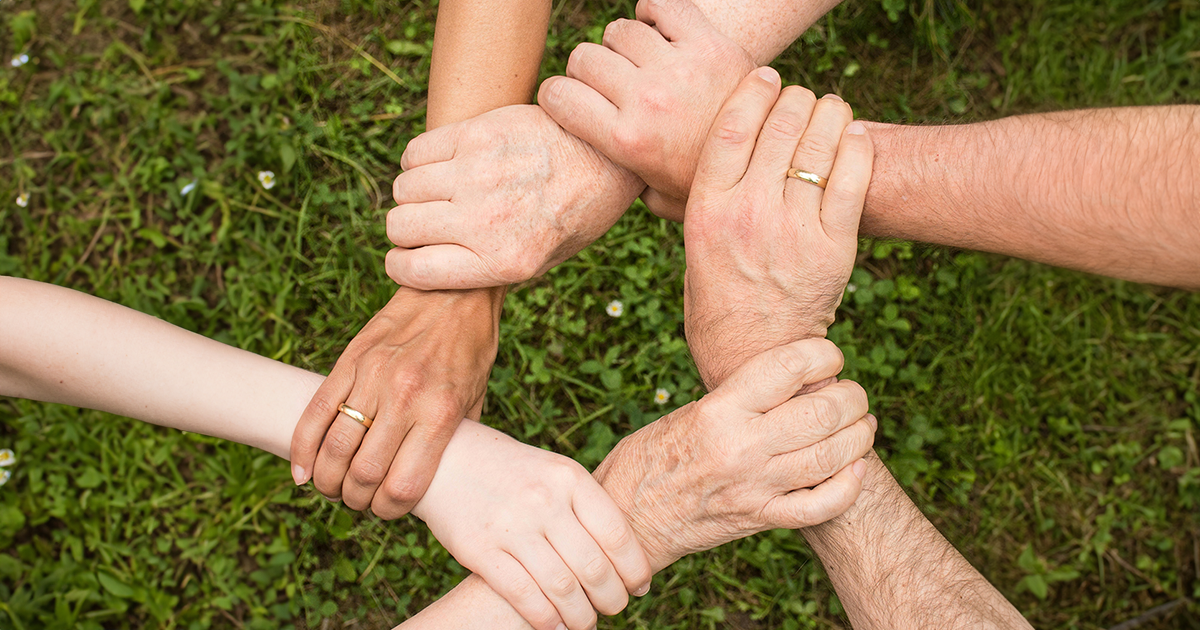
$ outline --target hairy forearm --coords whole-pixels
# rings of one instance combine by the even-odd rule
[[[1021,116],[968,125],[927,127],[873,124],[870,129],[876,148],[875,169],[862,220],[863,232],[998,253],[1113,277],[1200,290],[1200,139],[1200,106],[1169,106],[1086,110]]]
[[[1028,622],[980,573],[976,571],[921,513],[874,454],[868,458],[868,470],[862,493],[853,507],[841,516],[802,532],[823,563],[855,630],[892,630],[938,628],[1029,628]]]

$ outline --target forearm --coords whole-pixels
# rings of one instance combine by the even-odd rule
[[[427,129],[465,120],[497,108],[531,101],[542,55],[551,7],[547,0],[443,0],[439,5],[431,64],[427,116]]]
[[[768,64],[813,24],[838,4],[841,0],[814,0],[806,2],[796,2],[792,0],[773,0],[757,2],[740,2],[729,0],[695,0],[695,4],[722,33],[737,43],[760,65]]]
[[[191,333],[150,316],[69,289],[21,279],[0,276],[0,394],[102,410],[160,425],[240,442],[287,458],[292,431],[306,404],[322,381],[320,376]]]
[[[968,125],[927,127],[874,124],[870,130],[875,146],[875,168],[861,224],[865,233],[998,253],[1113,277],[1192,289],[1200,288],[1200,118],[1200,106],[1173,106],[1087,110],[1021,116]]]
[[[877,456],[867,457],[868,471],[860,498],[844,515],[801,532],[820,558],[855,629],[920,630],[927,628],[1030,628],[1027,621],[980,573],[974,569],[922,514],[895,481]]]

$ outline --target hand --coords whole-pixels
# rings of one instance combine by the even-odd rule
[[[817,100],[809,90],[793,86],[780,91],[779,75],[768,67],[749,74],[725,104],[711,130],[688,201],[684,232],[687,267],[685,278],[685,333],[703,379],[711,386],[720,381],[747,357],[793,340],[825,335],[844,293],[857,252],[857,230],[871,173],[873,149],[862,123],[853,123],[850,107],[833,94]],[[785,175],[792,166],[828,178],[827,189]]]
[[[427,293],[402,287],[387,305],[355,336],[307,407],[296,428],[290,449],[296,483],[304,484],[311,474],[316,489],[331,500],[342,499],[349,508],[360,510],[368,508],[385,521],[402,517],[422,497],[433,476],[443,451],[464,415],[477,418],[498,343],[498,322],[503,290]],[[370,430],[337,409],[343,403],[375,420]]]
[[[588,143],[615,163],[636,173],[651,188],[642,196],[654,214],[680,221],[702,147],[710,126],[725,99],[756,64],[740,46],[719,32],[690,0],[639,1],[635,20],[619,19],[607,25],[601,46],[584,42],[571,53],[566,76],[547,79],[540,88],[538,102],[563,128]]]
[[[749,360],[724,383],[700,400],[679,409],[622,440],[598,468],[595,476],[632,524],[656,572],[683,556],[772,528],[801,528],[821,523],[842,513],[853,504],[861,489],[867,465],[861,459],[871,451],[876,424],[863,389],[852,381],[840,381],[811,393],[797,395],[805,386],[833,378],[842,368],[842,354],[830,341],[813,339],[774,348]]]
[[[524,444],[474,421],[461,424],[443,457],[433,482],[413,511],[461,564],[481,576],[537,630],[554,630],[561,621],[572,630],[587,630],[596,626],[595,609],[609,616],[625,608],[629,592],[645,594],[651,578],[650,566],[630,526],[616,505],[584,468],[571,459]]]
[[[387,214],[388,237],[398,247],[387,254],[388,275],[401,285],[424,289],[454,289],[508,285],[538,276],[587,246],[611,227],[643,188],[642,182],[616,166],[579,139],[564,131],[537,106],[527,105],[501,108],[464,122],[440,127],[410,141],[401,162],[405,172],[396,178],[392,189],[397,206]]]

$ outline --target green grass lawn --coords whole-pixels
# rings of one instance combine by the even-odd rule
[[[393,290],[382,268],[390,184],[406,142],[422,130],[434,4],[340,0],[295,6],[261,0],[1,0],[0,13],[0,273],[62,284],[121,303],[230,344],[322,372]],[[864,241],[847,303],[831,336],[849,355],[847,375],[865,384],[880,420],[879,451],[915,499],[972,563],[1041,628],[1107,628],[1177,598],[1200,599],[1200,297],[996,257],[898,242]],[[19,459],[0,495],[0,628],[387,628],[431,602],[465,575],[418,521],[384,523],[327,503],[308,488],[295,489],[284,462],[248,448],[71,408],[0,398],[0,439]],[[871,0],[845,4],[819,23],[775,63],[787,81],[842,94],[863,118],[920,123],[957,122],[1071,107],[1200,102],[1200,0],[1072,0],[1005,3],[988,0]],[[680,227],[651,217],[639,204],[607,236],[576,258],[510,293],[484,420],[523,439],[595,465],[622,435],[703,394],[682,335],[682,241]],[[793,532],[771,532],[685,559],[656,578],[650,595],[601,627],[781,629],[848,627],[844,614],[815,557]],[[544,73],[560,73],[575,43],[598,39],[608,20],[632,14],[632,1],[612,6],[592,1],[556,3]],[[1200,628],[1196,605],[1140,628]],[[254,178],[258,170],[274,170],[279,184],[265,192]],[[626,304],[619,320],[602,310],[614,298]],[[666,407],[652,402],[659,386],[673,393]],[[23,52],[30,62],[14,68],[7,61]]]

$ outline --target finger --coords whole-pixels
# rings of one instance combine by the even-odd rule
[[[763,510],[763,516],[769,527],[795,529],[820,524],[844,513],[855,501],[862,490],[862,482],[866,469],[866,464],[860,460],[846,467],[830,478],[815,487],[797,490],[772,499]]]
[[[634,530],[610,496],[597,484],[584,484],[573,498],[573,509],[580,523],[609,559],[624,585],[626,591],[640,597],[648,592],[653,574],[649,561],[636,536]]]
[[[842,135],[828,185],[821,202],[821,223],[830,237],[852,242],[857,239],[858,227],[871,177],[873,161],[873,145],[862,122],[855,121],[848,124]]]
[[[480,255],[465,247],[453,244],[427,245],[416,249],[394,248],[388,252],[385,259],[385,268],[389,277],[399,285],[427,291],[438,290],[455,290],[484,288],[505,285],[526,279],[509,280],[504,268],[495,261]]]
[[[778,488],[785,492],[798,489],[812,487],[825,481],[850,464],[868,454],[873,446],[875,427],[873,417],[863,417],[841,431],[804,449],[773,457],[768,461],[763,474]]]
[[[761,67],[750,73],[724,103],[711,128],[699,161],[692,191],[720,193],[730,190],[743,178],[750,160],[760,130],[779,93],[780,81],[778,73],[770,67]]]
[[[519,553],[509,550],[533,578],[556,609],[569,630],[589,630],[596,625],[597,618],[594,610],[575,576],[555,550],[543,538],[530,543]]]
[[[681,200],[648,187],[641,195],[642,200],[650,211],[657,217],[681,223],[685,220],[686,199]]]
[[[812,116],[817,99],[810,90],[799,86],[788,86],[782,90],[779,98],[772,108],[758,137],[756,146],[744,179],[749,186],[766,190],[771,195],[782,194],[787,174],[801,138]]]
[[[566,76],[578,80],[595,90],[607,100],[619,107],[625,102],[631,86],[635,83],[633,76],[637,69],[630,60],[603,46],[589,43],[581,43],[571,52],[566,69]]]
[[[536,630],[556,630],[561,623],[561,617],[529,572],[512,556],[504,552],[497,552],[489,556],[487,561],[472,568]]]
[[[407,514],[424,495],[436,472],[443,452],[457,429],[466,411],[457,405],[440,407],[427,402],[411,407],[408,414],[420,414],[420,420],[415,423],[406,435],[390,465],[386,478],[371,505],[373,513],[385,520],[393,520]]]
[[[801,138],[791,163],[792,167],[827,178],[831,172],[839,142],[845,128],[853,119],[852,110],[842,99],[832,94],[827,94],[816,102],[810,121]],[[794,199],[801,204],[797,207],[813,209],[813,214],[818,214],[823,191],[819,186],[794,178],[788,178],[784,199]]]
[[[303,413],[294,431],[290,447],[290,458],[294,480],[297,485],[304,485],[311,477],[319,450],[328,430],[338,414],[337,408],[349,395],[355,381],[355,372],[353,368],[336,366],[322,383]]]
[[[401,168],[405,171],[426,165],[450,160],[454,157],[457,147],[458,137],[462,127],[459,123],[439,127],[423,133],[410,141],[401,157]]]
[[[393,199],[397,205],[448,200],[452,200],[462,178],[458,175],[458,169],[453,162],[443,161],[412,168],[398,175],[393,182]]]
[[[602,45],[640,67],[654,61],[673,50],[670,44],[656,29],[642,21],[621,18],[609,23],[605,29],[602,40]]]
[[[364,510],[372,505],[378,489],[384,482],[401,446],[412,427],[412,418],[402,406],[384,404],[379,406],[371,428],[367,430],[351,462],[342,486],[342,502],[353,510]]]
[[[639,0],[635,10],[637,19],[654,27],[669,41],[676,42],[704,33],[711,25],[703,13],[689,0]]]
[[[738,408],[757,413],[765,413],[790,399],[807,384],[814,383],[837,375],[842,370],[844,358],[838,347],[824,338],[812,338],[791,343],[768,350],[750,359],[740,367],[710,395],[729,402]]]
[[[616,146],[614,133],[618,123],[619,111],[612,101],[582,81],[564,76],[549,77],[541,84],[537,99],[540,106],[561,127],[620,164],[620,156],[613,153]]]
[[[366,427],[344,413],[338,413],[327,433],[318,453],[314,468],[313,479],[314,485],[322,495],[331,500],[341,499],[343,484],[351,463],[367,431]],[[374,405],[367,405],[366,401],[356,397],[356,392],[352,392],[345,404],[363,414],[368,418],[372,418],[376,410]]]
[[[629,594],[609,559],[589,534],[576,521],[547,532],[547,539],[576,577],[586,594],[593,608],[603,615],[615,615],[625,608]]]
[[[836,434],[865,416],[869,410],[869,401],[865,390],[855,381],[843,380],[814,392],[793,398],[751,421],[761,432],[763,449],[772,456],[791,452],[808,447]]]
[[[388,212],[386,224],[388,238],[396,246],[409,249],[427,245],[457,243],[463,234],[465,229],[463,213],[452,203],[445,201],[402,204]]]

